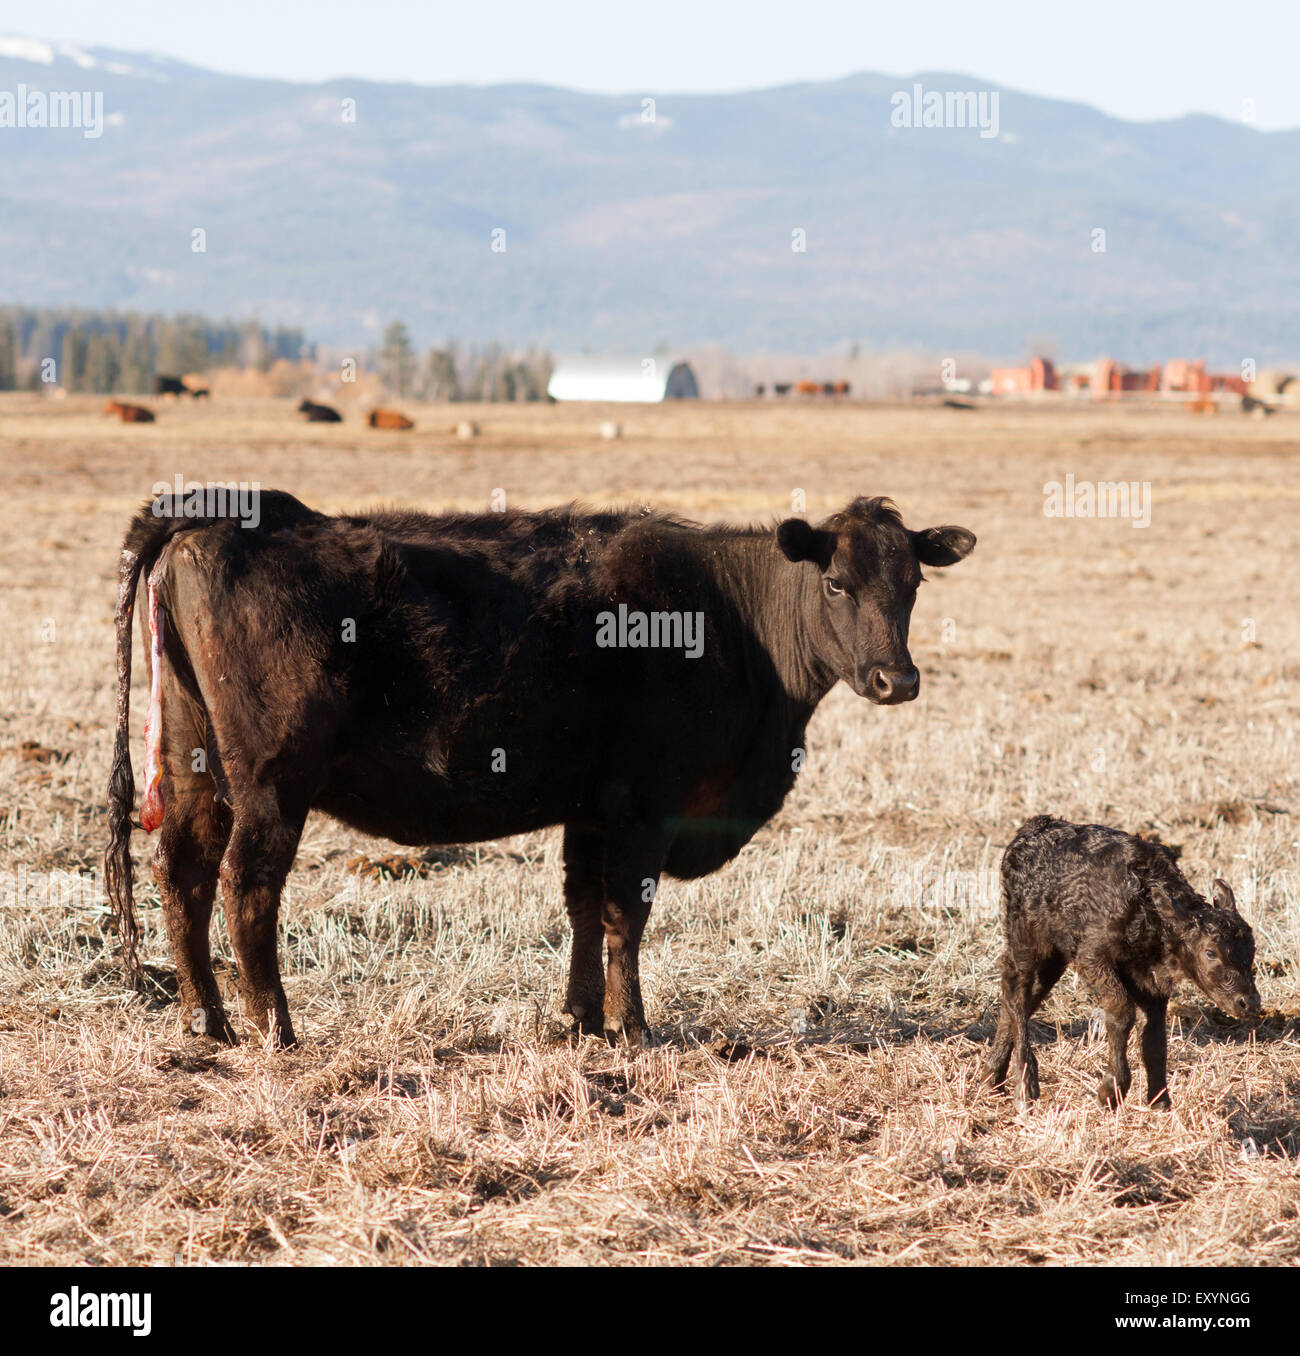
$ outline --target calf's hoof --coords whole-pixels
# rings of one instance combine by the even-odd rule
[[[1105,1109],[1114,1110],[1118,1109],[1123,1099],[1123,1094],[1113,1074],[1107,1073],[1103,1077],[1099,1085],[1097,1095],[1099,1104]]]
[[[1006,1071],[990,1060],[980,1060],[978,1068],[978,1081],[982,1084],[988,1085],[996,1090],[1005,1091],[1006,1077]]]
[[[1170,1095],[1167,1089],[1163,1089],[1149,1100],[1149,1105],[1153,1110],[1168,1111],[1172,1110],[1172,1103]]]
[[[1027,1077],[1017,1082],[1014,1100],[1017,1108],[1024,1110],[1030,1108],[1040,1098],[1040,1088],[1036,1077]]]

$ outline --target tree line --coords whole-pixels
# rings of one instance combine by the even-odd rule
[[[498,343],[462,344],[453,340],[428,348],[422,355],[415,349],[404,324],[396,320],[388,326],[375,359],[377,371],[392,395],[399,398],[409,397],[431,401],[534,401],[544,399],[554,362],[547,351],[532,348],[520,353]]]
[[[283,327],[270,330],[254,322],[215,321],[195,314],[175,317],[106,311],[0,306],[0,390],[39,390],[55,384],[71,393],[144,394],[151,390],[155,374],[203,373],[222,367],[267,372],[279,361],[332,367],[299,330]],[[395,321],[386,328],[380,346],[365,353],[361,365],[373,367],[394,397],[444,401],[532,401],[544,399],[553,364],[550,353],[532,348],[521,352],[495,342],[466,344],[453,340],[418,351],[402,321]]]
[[[181,374],[223,367],[254,367],[265,372],[279,359],[299,360],[315,356],[300,330],[281,327],[271,331],[254,321],[230,322],[189,315],[171,317],[102,311],[0,306],[0,390],[38,390],[53,383],[70,392],[142,394],[150,390],[155,373]]]

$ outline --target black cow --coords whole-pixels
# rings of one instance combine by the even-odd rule
[[[645,1027],[637,954],[660,873],[695,879],[729,862],[782,804],[802,763],[807,720],[838,679],[882,706],[915,699],[920,685],[906,642],[922,565],[951,566],[971,552],[976,538],[961,526],[909,531],[888,500],[860,498],[818,526],[790,518],[774,529],[702,527],[650,512],[549,511],[434,516],[394,510],[331,518],[280,492],[262,492],[256,527],[227,518],[186,517],[164,497],[135,516],[123,545],[118,613],[118,713],[105,876],[137,982],[129,838],[134,792],[128,737],[132,613],[139,578],[146,577],[153,653],[142,823],[161,828],[155,863],[187,1027],[233,1039],[210,964],[207,931],[219,877],[247,1016],[277,1042],[294,1039],[275,952],[278,902],[308,811],[317,808],[360,830],[410,844],[471,842],[564,824],[565,900],[574,941],[565,1007],[580,1029],[639,1042]],[[208,771],[194,772],[194,749],[206,749]]]
[[[342,416],[333,408],[323,404],[316,403],[304,398],[297,407],[298,413],[302,414],[308,422],[342,422]]]
[[[156,396],[168,395],[179,396],[187,393],[188,389],[182,379],[174,376],[159,374],[154,377],[153,392]]]

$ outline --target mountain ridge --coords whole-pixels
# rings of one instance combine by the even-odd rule
[[[294,325],[329,345],[367,344],[396,315],[424,342],[448,336],[647,352],[661,343],[810,352],[842,343],[1014,355],[1048,341],[1065,358],[1106,351],[1138,364],[1186,353],[1221,364],[1294,358],[1300,267],[1293,224],[1300,204],[1300,130],[1262,131],[1199,113],[1153,123],[1126,123],[1089,106],[1004,89],[957,72],[899,77],[870,72],[730,94],[609,95],[538,84],[426,86],[346,78],[308,84],[229,75],[146,54],[44,42],[49,62],[13,55],[38,39],[0,39],[0,94],[17,86],[82,89],[92,72],[103,95],[104,134],[92,140],[74,130],[0,128],[0,301],[259,317],[264,323]],[[922,88],[997,93],[997,136],[969,127],[894,127],[890,100]]]

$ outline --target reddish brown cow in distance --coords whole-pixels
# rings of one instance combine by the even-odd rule
[[[367,422],[370,428],[402,430],[414,428],[414,422],[397,411],[385,409],[374,409],[367,415]]]
[[[105,873],[131,975],[139,982],[129,840],[135,792],[129,745],[131,622],[139,580],[146,579],[152,648],[145,822],[162,827],[154,860],[187,1029],[233,1040],[209,956],[209,921],[219,878],[246,1017],[278,1043],[293,1041],[275,945],[280,893],[311,809],[405,844],[466,843],[564,825],[565,901],[574,939],[565,1007],[581,1030],[639,1042],[645,1031],[637,952],[661,872],[692,880],[724,866],[780,807],[804,761],[806,723],[838,680],[879,706],[915,699],[920,682],[906,643],[922,566],[953,566],[974,548],[974,534],[954,525],[911,532],[888,500],[859,498],[817,526],[793,517],[774,528],[703,527],[646,510],[593,512],[572,507],[533,512],[428,515],[394,510],[326,517],[282,492],[261,492],[255,526],[227,517],[186,518],[168,494],[139,510],[122,545],[117,621],[118,705]]]
[[[117,414],[122,422],[131,423],[146,423],[155,421],[155,416],[152,411],[144,407],[129,403],[111,400],[106,405],[103,411],[104,415]]]

